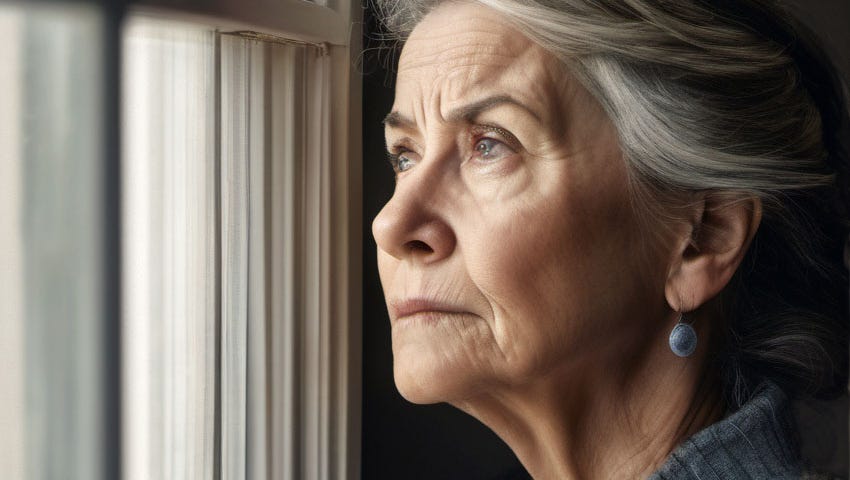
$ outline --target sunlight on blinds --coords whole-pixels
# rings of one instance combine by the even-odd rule
[[[328,450],[329,386],[328,286],[329,228],[329,96],[328,57],[322,48],[273,40],[265,41],[147,17],[135,17],[127,24],[124,43],[124,285],[124,477],[128,479],[208,479],[219,473],[221,479],[325,479],[320,452]]]
[[[124,470],[126,479],[213,479],[217,300],[216,293],[216,158],[215,41],[214,32],[184,24],[138,20],[127,23],[124,40],[123,99],[123,155],[124,333]]]

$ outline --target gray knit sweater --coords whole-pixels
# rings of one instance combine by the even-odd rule
[[[741,479],[770,480],[827,480],[839,478],[831,475],[817,473],[807,470],[799,454],[797,433],[789,398],[779,387],[767,381],[740,409],[720,421],[705,428],[686,440],[670,454],[663,466],[649,477],[650,480],[737,480]],[[528,473],[522,470],[498,478],[503,479],[529,479]]]
[[[664,465],[649,478],[653,480],[715,480],[738,479],[804,479],[829,478],[806,471],[799,455],[797,436],[790,401],[784,392],[774,384],[766,382],[744,406],[721,421],[709,426],[683,442],[668,458]]]

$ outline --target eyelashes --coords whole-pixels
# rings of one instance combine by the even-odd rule
[[[505,144],[518,151],[521,147],[520,143],[513,134],[500,127],[492,125],[484,125],[472,130],[475,134],[476,129],[480,129],[477,133],[480,135],[489,132],[495,133],[503,138],[501,139],[494,139]]]
[[[486,163],[497,161],[501,158],[520,152],[523,147],[513,134],[502,128],[494,125],[481,125],[470,128],[468,146],[470,159],[477,158]],[[390,165],[397,174],[401,173],[410,169],[420,160],[419,155],[414,148],[410,146],[413,142],[409,138],[405,138],[392,146],[387,153],[387,159]]]

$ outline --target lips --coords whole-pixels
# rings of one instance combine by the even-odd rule
[[[397,320],[414,315],[424,313],[438,313],[459,314],[468,312],[462,308],[447,303],[429,299],[414,298],[397,301],[391,301],[389,304],[390,315],[392,319]]]

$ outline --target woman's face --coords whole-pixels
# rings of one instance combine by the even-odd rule
[[[557,372],[593,373],[648,339],[647,319],[662,312],[664,275],[640,267],[641,233],[630,206],[626,172],[614,127],[591,95],[572,78],[559,61],[512,28],[498,14],[477,5],[449,3],[437,8],[416,27],[400,55],[394,108],[385,121],[387,148],[396,158],[397,181],[394,195],[373,222],[380,274],[392,324],[395,382],[403,397],[421,403],[465,399],[500,388],[515,388]]]

